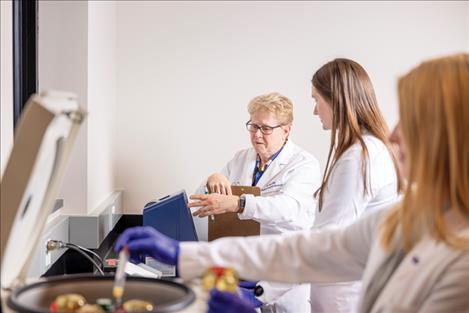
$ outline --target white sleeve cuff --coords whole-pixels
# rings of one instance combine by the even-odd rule
[[[261,302],[266,303],[271,303],[275,302],[286,293],[296,286],[300,286],[298,284],[294,284],[276,283],[264,281],[259,281],[256,285],[261,285],[264,291],[262,295],[258,297],[257,297]]]

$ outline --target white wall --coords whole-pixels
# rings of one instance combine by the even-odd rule
[[[324,166],[330,133],[323,132],[317,119],[312,116],[312,103],[310,97],[310,81],[313,71],[333,57],[348,57],[357,60],[367,69],[374,82],[380,103],[390,125],[397,120],[395,85],[396,78],[425,58],[469,49],[469,2],[357,2],[175,2],[89,2],[39,1],[39,89],[55,88],[76,92],[82,105],[91,113],[80,134],[62,192],[65,202],[64,213],[86,213],[93,209],[116,188],[125,189],[125,206],[128,212],[139,212],[147,200],[184,188],[191,193],[208,174],[221,168],[236,150],[250,145],[243,123],[249,118],[245,108],[249,100],[256,95],[275,90],[288,96],[296,103],[293,139],[318,157]],[[3,168],[6,150],[12,139],[11,79],[11,51],[8,46],[11,29],[11,2],[2,0],[2,27],[1,160]]]
[[[87,87],[87,56],[88,45],[87,41],[88,9],[88,3],[80,1],[38,1],[38,90],[44,90],[53,89],[67,91],[77,94],[79,103],[86,111],[88,94]],[[64,199],[64,206],[62,210],[65,213],[75,213],[86,212],[87,198],[87,128],[89,123],[85,120],[76,141],[65,176],[64,181],[59,197]]]
[[[1,61],[0,66],[1,70],[0,83],[1,90],[0,99],[0,178],[6,165],[13,141],[13,96],[12,47],[12,1],[0,1],[0,24],[1,22],[0,29],[0,57]]]
[[[115,132],[116,88],[116,20],[115,3],[111,1],[39,1],[39,38],[38,42],[39,90],[58,89],[74,92],[78,95],[79,103],[90,113],[81,130],[75,146],[60,195],[64,200],[63,214],[85,214],[95,209],[114,191],[113,148]]]
[[[87,209],[92,210],[99,206],[114,190],[114,165],[113,161],[114,153],[115,122],[116,110],[116,98],[117,94],[116,85],[117,78],[116,65],[116,7],[114,1],[90,1],[88,5],[88,108],[88,165],[87,169],[88,175],[87,187],[88,193]]]
[[[238,149],[249,146],[248,135],[244,128],[247,118],[246,105],[252,97],[271,91],[280,91],[295,102],[293,140],[317,156],[324,167],[329,141],[329,133],[322,131],[319,121],[312,114],[313,106],[310,95],[310,80],[314,70],[335,57],[353,58],[365,67],[373,80],[381,107],[390,126],[397,122],[396,79],[425,58],[464,50],[467,46],[468,15],[466,2],[253,2],[131,2],[118,1],[117,6],[117,48],[118,67],[117,90],[117,157],[116,162],[117,186],[125,190],[125,206],[128,212],[140,212],[144,203],[150,199],[185,188],[190,194],[209,173],[219,170]]]

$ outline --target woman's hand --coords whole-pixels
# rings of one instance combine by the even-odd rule
[[[190,196],[190,200],[196,200],[188,204],[189,208],[196,207],[201,207],[193,213],[193,216],[205,217],[205,216],[221,214],[229,212],[239,212],[239,196],[231,195],[225,195],[217,194],[213,193],[208,195],[200,194]]]
[[[231,188],[231,184],[230,182],[223,174],[219,173],[215,173],[211,175],[210,175],[207,180],[207,184],[208,192],[211,193],[217,193],[225,195],[232,195]]]
[[[143,255],[151,256],[161,262],[172,265],[178,265],[179,247],[179,242],[159,232],[152,227],[148,226],[143,227],[134,227],[126,229],[119,237],[115,246],[115,252],[118,253],[122,250],[124,246],[127,246],[130,254],[131,261],[137,264],[141,262],[140,257]]]
[[[232,293],[227,292],[223,292],[216,289],[212,289],[210,293],[210,298],[208,304],[208,313],[256,313],[255,307],[249,302],[241,298],[237,295]]]

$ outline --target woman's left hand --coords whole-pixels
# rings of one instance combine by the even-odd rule
[[[216,289],[212,289],[210,293],[210,299],[208,303],[208,313],[256,313],[255,307],[249,302],[241,298],[237,295],[232,293],[227,292],[223,292]]]
[[[197,211],[193,212],[193,216],[203,217],[211,215],[215,215],[230,212],[239,212],[239,196],[231,195],[224,195],[212,193],[207,195],[205,194],[198,194],[190,196],[190,200],[196,200],[187,204],[191,208],[196,207],[200,207]]]

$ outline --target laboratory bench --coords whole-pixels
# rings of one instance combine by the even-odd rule
[[[105,238],[97,249],[91,249],[101,257],[104,263],[103,268],[104,272],[114,272],[116,268],[115,264],[105,261],[108,260],[117,259],[117,256],[113,249],[118,236],[127,228],[137,226],[141,226],[143,219],[142,215],[123,215],[116,224],[112,231]],[[69,274],[88,273],[98,273],[93,264],[82,254],[69,248],[41,277],[46,277]],[[99,262],[96,258],[95,261]]]

